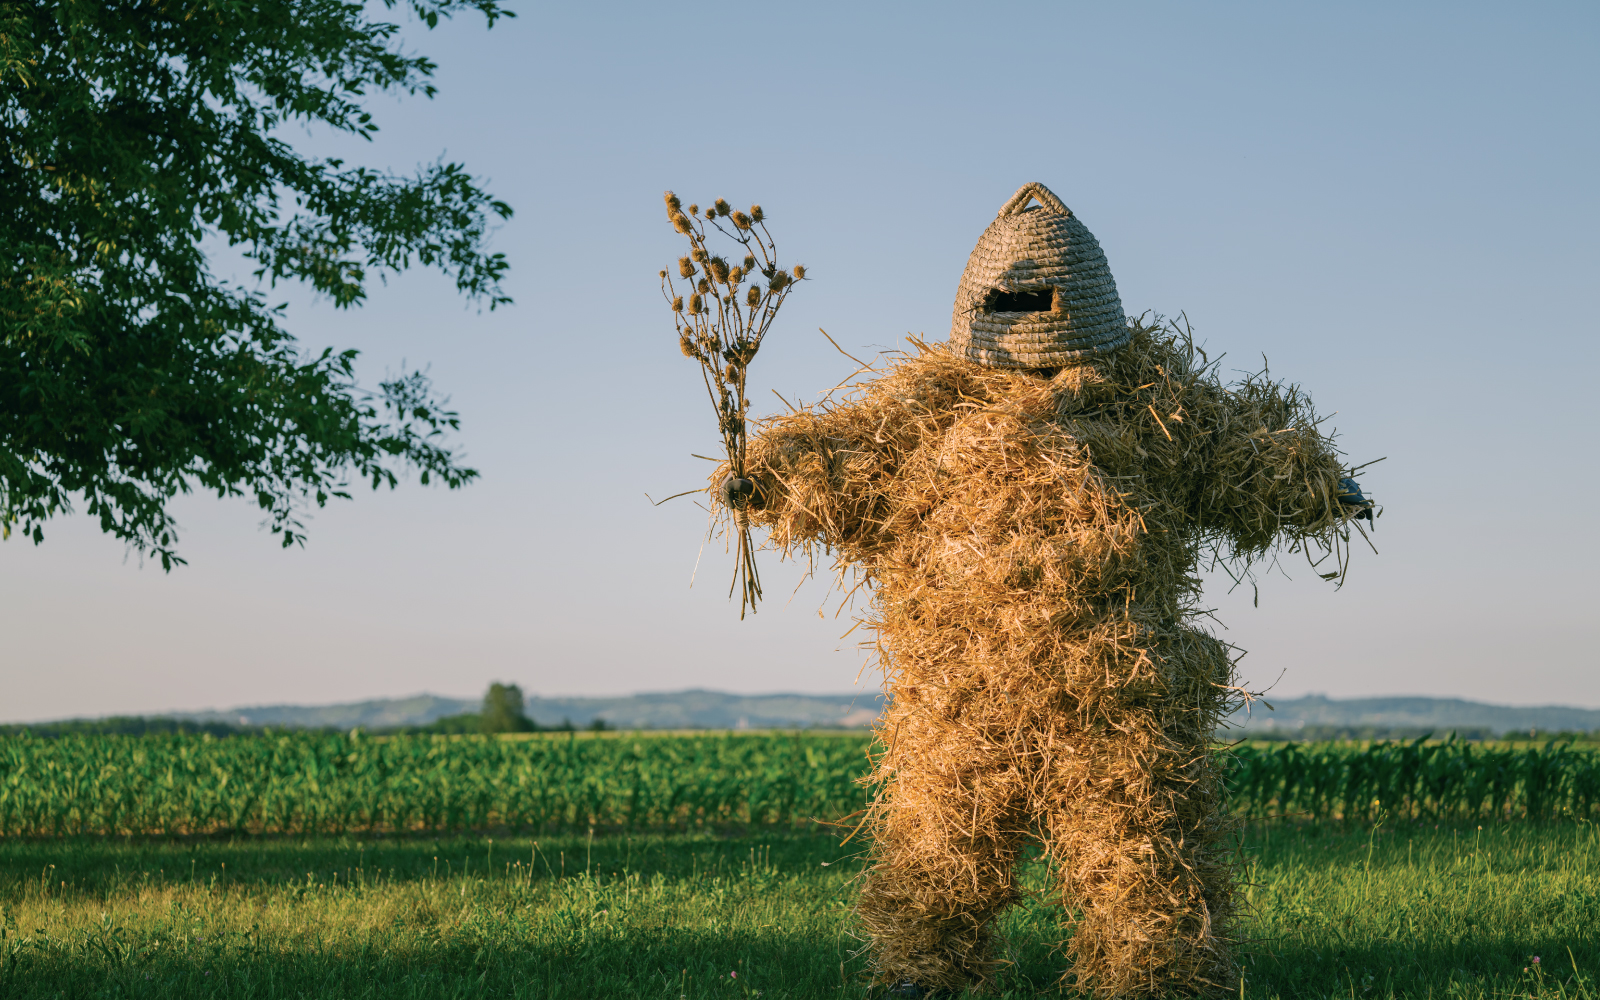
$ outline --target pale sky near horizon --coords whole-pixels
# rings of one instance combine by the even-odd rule
[[[681,249],[660,205],[661,191],[764,205],[783,256],[810,269],[752,370],[758,398],[814,398],[854,368],[816,332],[822,326],[853,354],[895,348],[909,332],[943,340],[965,257],[1002,203],[1027,180],[1047,183],[1101,240],[1128,312],[1184,313],[1226,369],[1270,368],[1310,390],[1354,463],[1388,456],[1361,478],[1387,511],[1340,591],[1290,559],[1252,595],[1208,590],[1226,639],[1249,650],[1244,676],[1283,695],[1427,694],[1505,703],[1598,706],[1594,406],[1600,162],[1600,8],[1590,4],[814,4],[740,7],[734,16],[655,4],[525,5],[491,31],[465,15],[431,33],[402,16],[405,43],[439,62],[437,100],[372,100],[382,134],[370,146],[295,132],[305,147],[403,171],[442,155],[462,161],[517,210],[494,241],[510,257],[513,306],[488,314],[466,306],[438,274],[409,271],[348,313],[280,288],[305,348],[359,347],[367,382],[406,363],[426,366],[463,415],[460,439],[483,480],[459,493],[409,484],[317,512],[304,549],[281,550],[247,503],[194,495],[177,504],[187,565],[165,575],[78,516],[47,523],[45,544],[0,543],[0,721],[436,693],[471,697],[501,679],[538,694],[607,694],[700,687],[746,692],[841,692],[878,683],[825,589],[767,555],[767,600],[750,621],[725,599],[730,557],[708,545],[689,589],[706,522],[689,497],[654,508],[646,501],[699,485],[716,430],[692,363],[679,355],[655,276]]]

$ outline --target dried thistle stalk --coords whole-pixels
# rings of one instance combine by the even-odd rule
[[[672,311],[680,352],[699,363],[706,389],[717,415],[731,480],[747,481],[746,464],[748,398],[746,392],[748,369],[780,308],[797,281],[805,279],[805,267],[781,268],[762,207],[753,204],[748,214],[735,210],[721,197],[701,215],[697,204],[685,211],[680,199],[670,190],[664,195],[669,223],[690,242],[689,254],[677,260],[677,278],[689,286],[680,294],[670,268],[659,271],[663,295]],[[742,616],[753,612],[762,593],[750,533],[750,507],[760,504],[760,495],[755,490],[730,492],[726,498],[735,531],[735,569],[729,593],[740,592]],[[708,239],[716,233],[738,245],[738,250],[724,255],[714,253]]]

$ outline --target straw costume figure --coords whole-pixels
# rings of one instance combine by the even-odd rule
[[[1371,513],[1303,394],[1261,375],[1227,387],[1180,328],[1126,319],[1102,250],[1084,225],[1044,186],[1030,183],[1008,201],[973,251],[958,289],[949,345],[920,343],[850,398],[765,420],[749,446],[745,479],[715,478],[723,503],[742,509],[785,554],[832,552],[841,570],[865,574],[889,696],[873,778],[882,790],[867,814],[871,862],[857,902],[877,979],[903,996],[983,984],[1000,964],[992,934],[996,917],[1019,898],[1016,865],[1029,842],[1042,845],[1068,925],[1071,981],[1104,997],[1223,991],[1237,981],[1230,945],[1234,873],[1213,731],[1237,699],[1230,648],[1196,625],[1197,561],[1211,553],[1238,567],[1285,544],[1344,566],[1352,517]]]

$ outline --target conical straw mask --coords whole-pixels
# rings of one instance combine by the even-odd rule
[[[1077,359],[1117,349],[1129,341],[1130,334],[1117,290],[1103,251],[1092,234],[1052,192],[1040,183],[1030,183],[1021,188],[1002,208],[972,251],[958,289],[951,330],[951,346],[976,362],[990,367],[1025,369],[1061,367]]]

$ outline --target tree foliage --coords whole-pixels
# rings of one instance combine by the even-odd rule
[[[361,3],[335,0],[55,0],[0,0],[0,527],[42,540],[42,522],[80,502],[104,529],[169,567],[179,561],[169,501],[196,488],[255,499],[286,547],[302,540],[300,515],[361,481],[393,487],[405,466],[455,488],[475,477],[445,440],[459,422],[421,372],[404,373],[369,392],[354,383],[355,350],[304,352],[259,288],[299,281],[344,309],[361,303],[370,279],[420,265],[442,269],[464,295],[492,308],[509,301],[500,288],[508,262],[486,248],[491,225],[512,215],[457,163],[436,162],[408,176],[299,153],[280,137],[288,127],[318,126],[369,139],[378,128],[362,105],[373,92],[433,95],[433,62],[399,50],[396,24],[371,19]],[[221,239],[255,264],[256,286],[242,287],[214,276],[203,243]],[[461,10],[506,17],[497,0],[414,0],[409,6],[429,27]]]
[[[496,682],[491,684],[485,696],[480,717],[480,732],[487,733],[523,732],[534,731],[537,727],[526,717],[524,696],[520,686],[513,684],[507,685]]]

